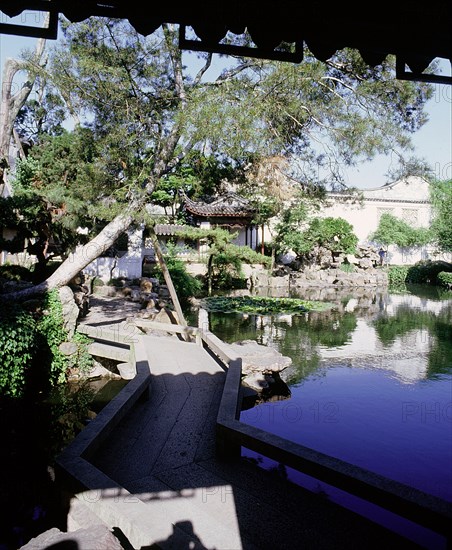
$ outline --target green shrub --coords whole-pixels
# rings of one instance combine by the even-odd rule
[[[437,279],[440,272],[445,271],[445,265],[451,265],[444,262],[427,260],[425,261],[420,261],[408,269],[407,278],[407,283],[420,284],[437,284],[438,280]]]
[[[59,349],[60,344],[67,340],[67,334],[63,326],[63,320],[62,307],[57,290],[52,290],[46,294],[43,305],[43,314],[38,323],[37,327],[38,331],[43,338],[45,347],[40,351],[46,356],[49,361],[49,381],[52,386],[65,381],[65,375],[68,365],[68,359]]]
[[[73,336],[71,341],[77,344],[77,354],[71,355],[68,359],[68,363],[67,368],[77,368],[82,374],[86,374],[92,369],[93,365],[93,359],[92,355],[88,352],[88,347],[93,341],[92,339],[85,335],[76,331]]]
[[[28,268],[18,265],[12,265],[6,264],[1,266],[0,267],[0,277],[9,281],[25,281],[32,282],[32,272]]]
[[[444,272],[446,276],[448,274],[444,270],[449,264],[442,262],[433,262],[429,260],[421,261],[412,266],[391,266],[388,270],[388,274],[389,284],[392,286],[398,286],[406,284],[441,284],[439,278],[439,273]]]
[[[388,270],[388,281],[390,286],[399,287],[406,284],[407,277],[409,266],[390,266]]]
[[[340,266],[340,270],[346,273],[351,273],[355,272],[355,267],[353,264],[347,263],[342,263]]]
[[[212,268],[212,284],[214,288],[223,289],[235,288],[237,286],[246,286],[246,280],[242,271],[242,262],[238,257],[225,251],[217,254],[213,257]]]
[[[444,287],[447,288],[452,288],[452,273],[450,272],[440,272],[437,277],[438,283],[439,285]]]
[[[29,307],[31,302],[25,303],[23,307],[12,305],[3,306],[0,310],[0,394],[16,397],[22,397],[26,390],[40,391],[62,383],[66,381],[66,373],[68,368],[77,368],[84,372],[90,371],[92,364],[92,358],[87,349],[91,340],[86,336],[76,332],[73,337],[72,341],[77,344],[77,353],[67,357],[60,350],[60,343],[67,341],[67,333],[63,326],[62,306],[57,291],[53,290],[47,293],[42,301],[33,300],[33,307]],[[30,311],[25,310],[28,306]]]
[[[167,268],[169,272],[179,300],[182,306],[186,306],[189,302],[189,298],[196,296],[202,291],[202,285],[201,281],[193,276],[188,272],[184,261],[178,258],[176,247],[169,243],[168,242],[167,251],[164,257]],[[164,283],[164,277],[161,268],[157,264],[155,273],[161,284]]]
[[[37,334],[36,323],[32,315],[21,308],[13,305],[7,305],[0,308],[0,393],[14,397],[20,397],[25,392],[28,372],[32,369],[36,351],[36,336]]]

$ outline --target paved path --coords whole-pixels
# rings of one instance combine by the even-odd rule
[[[152,377],[150,396],[147,401],[138,403],[92,460],[96,466],[146,504],[150,526],[155,534],[148,547],[156,548],[237,550],[242,549],[287,549],[310,548],[314,549],[363,548],[388,545],[404,548],[415,548],[405,540],[330,502],[323,497],[307,491],[244,460],[233,463],[220,462],[215,456],[215,420],[226,373],[207,352],[194,344],[182,342],[175,337],[144,336]],[[134,503],[130,502],[131,515]]]

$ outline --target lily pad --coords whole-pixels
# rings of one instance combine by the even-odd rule
[[[204,298],[201,302],[201,306],[208,311],[214,312],[235,313],[242,313],[268,315],[275,314],[303,314],[309,311],[326,309],[332,305],[321,302],[309,301],[296,298],[280,298],[252,296],[213,296]]]

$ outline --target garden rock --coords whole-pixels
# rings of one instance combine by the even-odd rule
[[[70,356],[76,354],[78,351],[78,345],[74,342],[62,342],[59,346],[59,350],[62,354],[66,356]]]
[[[73,291],[67,286],[63,286],[58,290],[58,294],[62,305],[63,325],[69,337],[73,336],[75,331],[78,318],[80,314],[80,310],[75,301]]]
[[[127,380],[131,380],[135,377],[136,373],[136,369],[134,365],[132,365],[129,363],[120,363],[116,366],[122,379]]]
[[[280,372],[292,364],[291,358],[283,355],[276,350],[270,347],[259,344],[251,339],[229,344],[232,354],[242,358],[242,374],[246,376],[258,373],[267,374],[275,372]]]
[[[100,525],[96,525],[91,527],[69,532],[63,532],[56,528],[51,529],[30,540],[26,545],[22,546],[20,550],[45,550],[51,548],[73,548],[79,550],[123,550],[123,546],[111,531],[106,526]]]

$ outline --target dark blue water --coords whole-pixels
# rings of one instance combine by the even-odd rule
[[[308,314],[303,316],[245,316],[210,313],[211,330],[227,342],[250,339],[274,348],[292,359],[292,365],[281,374],[290,389],[290,398],[261,404],[241,413],[242,421],[324,453],[372,471],[452,502],[452,300],[450,295],[418,293],[395,294],[385,293],[366,294],[358,298],[344,295],[329,312]],[[436,535],[334,488],[288,468],[283,468],[284,474],[294,481],[314,491],[321,491],[333,500],[381,522],[427,548],[444,548],[444,539]],[[257,461],[263,467],[274,468],[279,465],[244,448],[243,455]]]

